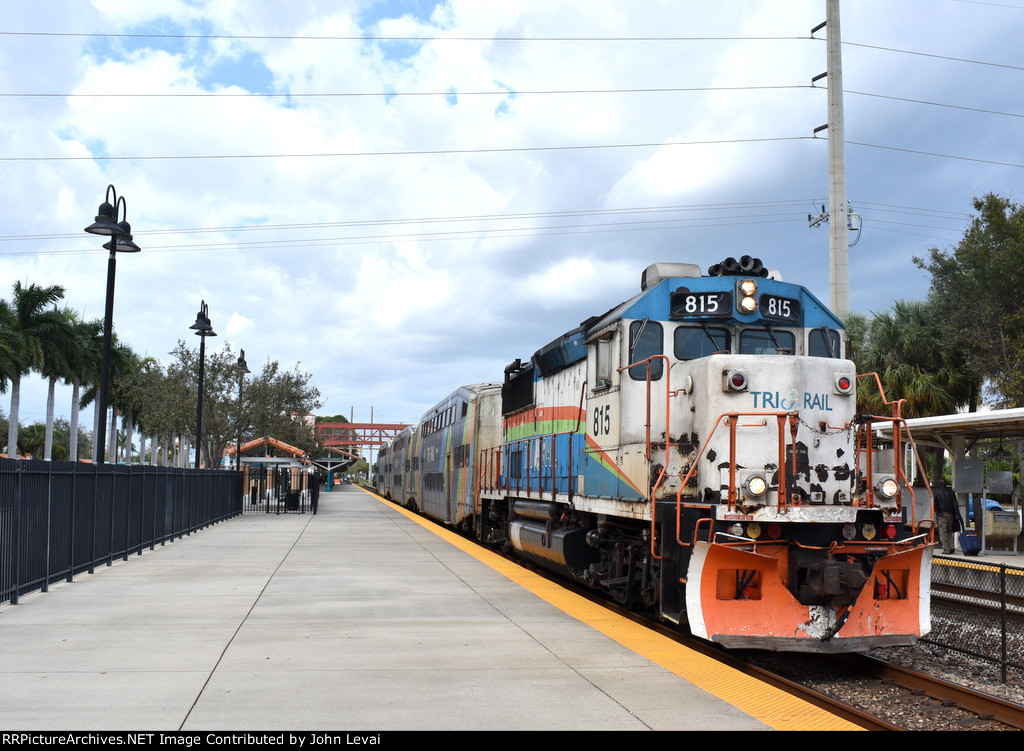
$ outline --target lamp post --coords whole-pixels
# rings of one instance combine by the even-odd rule
[[[242,391],[244,375],[251,372],[247,367],[244,350],[240,350],[240,352],[237,362],[237,366],[239,374],[239,416],[236,455],[236,471],[240,471],[241,440],[242,426]]]
[[[205,338],[209,336],[216,336],[207,313],[207,305],[204,300],[197,315],[196,321],[190,328],[201,338],[198,381],[198,392],[196,426],[196,447],[195,466],[196,470],[200,467],[202,427],[203,385],[204,371],[205,349]]]
[[[116,252],[138,252],[142,249],[133,242],[130,225],[126,219],[126,202],[123,196],[119,198],[113,185],[108,185],[105,200],[99,207],[94,223],[85,228],[85,232],[111,238],[102,247],[109,250],[107,275],[101,373],[98,402],[96,408],[99,415],[95,448],[98,464],[103,464],[105,460],[106,428],[106,414],[108,406],[112,331],[112,317],[116,263]],[[119,215],[125,216],[120,222],[116,221]]]

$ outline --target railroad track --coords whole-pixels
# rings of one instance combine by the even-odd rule
[[[983,719],[990,718],[1013,729],[1024,729],[1024,706],[932,676],[888,663],[867,655],[850,655],[845,659],[854,669],[861,670],[879,680],[892,682],[911,691],[921,692],[935,700],[972,713]]]

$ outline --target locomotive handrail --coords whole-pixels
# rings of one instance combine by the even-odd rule
[[[546,433],[507,441],[484,450],[494,452],[500,461],[504,449],[518,448],[525,443],[528,451],[525,466],[527,470],[525,477],[518,474],[515,479],[515,492],[524,492],[523,484],[525,480],[525,492],[529,498],[534,492],[530,484],[534,478],[531,474],[532,464],[530,457],[534,443],[538,443],[542,454],[544,439],[551,439],[551,485],[550,489],[552,502],[557,498],[557,438],[567,437],[569,447],[567,451],[567,495],[571,499],[574,494],[574,484],[572,470],[573,459],[571,445],[573,436],[578,434],[578,430],[555,433]],[[495,479],[493,484],[483,484],[480,490],[503,490],[507,492],[513,491],[511,473],[506,471],[502,485],[500,473]],[[537,474],[538,487],[536,492],[540,499],[545,492],[543,470]]]
[[[686,486],[698,464],[698,463],[720,422],[725,415],[719,416],[704,443],[700,448],[681,484],[677,496],[677,509],[676,518],[677,524],[676,537],[677,545],[690,546],[680,539],[681,525],[681,499],[682,491]],[[656,533],[655,492],[665,472],[664,468],[652,490],[651,503],[651,532],[650,537],[651,543],[651,555],[654,560],[661,560],[662,556],[656,552]],[[694,530],[694,540],[695,540],[700,521],[699,519]]]
[[[779,476],[777,486],[777,507],[784,510],[788,502],[785,498],[785,489],[788,485],[786,472],[785,451],[787,444],[785,437],[785,427],[788,422],[794,441],[795,439],[797,414],[792,412],[730,412],[720,414],[692,462],[678,489],[676,499],[676,543],[682,546],[691,545],[681,540],[682,522],[682,493],[699,465],[699,461],[710,443],[723,419],[727,419],[730,425],[730,471],[728,508],[733,509],[736,500],[735,463],[734,459],[736,451],[735,441],[736,421],[741,416],[763,416],[767,425],[767,418],[774,415],[777,419],[779,431]],[[661,560],[662,556],[658,555],[655,545],[656,535],[656,525],[654,509],[656,485],[652,492],[651,533],[651,554],[654,559]],[[794,450],[793,457],[795,477],[796,454]],[[696,539],[696,529],[693,538]]]
[[[711,542],[712,538],[714,520],[709,517],[702,517],[696,521],[694,528],[692,542],[688,544],[680,542],[681,545],[688,547],[695,545],[697,541],[702,522],[707,522],[709,526],[708,533],[708,542]],[[678,531],[677,533],[677,539],[678,537]]]
[[[758,541],[749,538],[745,538],[726,532],[720,531],[714,533],[715,544],[728,545],[732,547],[738,547],[742,546],[747,547],[752,547],[756,550],[758,543]],[[719,538],[729,538],[736,541],[732,543],[725,542],[723,543],[718,542]]]
[[[496,465],[497,473],[492,480],[484,477],[489,462],[485,462],[477,476],[477,490],[476,507],[480,509],[480,493],[484,490],[500,490],[511,491],[510,477],[506,474],[504,486],[501,481],[502,474],[500,464],[504,449],[525,441],[529,444],[534,440],[539,440],[543,452],[543,438],[552,438],[551,491],[551,499],[553,503],[556,499],[557,491],[556,471],[557,467],[557,436],[568,436],[567,463],[567,491],[568,501],[571,505],[574,493],[572,436],[579,433],[583,415],[583,403],[586,391],[586,380],[584,380],[581,389],[580,401],[575,429],[558,433],[550,433],[507,441],[481,449],[481,453],[496,457]],[[543,472],[538,477],[538,494],[543,497]],[[516,492],[520,491],[520,476],[516,476]],[[529,484],[530,477],[527,473],[527,495],[532,493]],[[530,464],[528,456],[527,466],[528,470]]]
[[[666,468],[668,463],[669,451],[671,445],[670,434],[671,379],[671,364],[667,356],[663,354],[658,354],[617,369],[621,372],[642,365],[646,364],[646,458],[649,462],[651,458],[651,368],[653,360],[662,359],[665,363],[665,375],[666,389],[665,422]]]
[[[906,420],[902,415],[902,406],[907,399],[888,400],[878,372],[859,374],[858,378],[874,378],[880,395],[884,404],[892,409],[893,416],[867,416],[865,445],[866,473],[867,486],[865,494],[868,498],[868,507],[872,507],[873,499],[869,491],[874,485],[873,466],[871,444],[871,422],[876,421],[887,421],[892,423],[892,432],[894,463],[894,472],[916,499],[908,478],[903,469],[902,453],[900,441],[904,430],[915,459],[925,481],[925,488],[929,497],[929,517],[921,519],[921,525],[926,521],[934,521],[934,497],[927,479],[927,472],[921,459]],[[918,528],[916,501],[912,506],[911,522],[914,529]],[[933,542],[934,526],[929,541]],[[861,450],[858,439],[858,452]]]

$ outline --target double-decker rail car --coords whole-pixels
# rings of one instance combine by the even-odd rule
[[[408,428],[380,451],[377,462],[377,490],[381,495],[444,523],[472,530],[476,519],[477,473],[481,445],[493,446],[501,442],[500,384],[478,384],[460,387],[425,413],[417,425]]]
[[[475,493],[465,507],[473,522],[449,515],[448,522],[474,528],[479,538],[606,592],[622,603],[647,608],[703,638],[728,647],[820,652],[863,651],[877,646],[911,644],[928,631],[932,521],[912,500],[902,461],[904,445],[912,445],[896,404],[892,415],[866,416],[856,414],[856,372],[846,357],[842,323],[804,287],[786,282],[756,259],[746,256],[714,265],[706,276],[693,264],[656,264],[643,271],[640,294],[570,331],[506,369],[500,392],[500,439],[474,443]],[[873,443],[871,426],[881,419],[895,424],[893,445]]]

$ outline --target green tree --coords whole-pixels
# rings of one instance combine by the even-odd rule
[[[200,447],[206,460],[206,467],[219,465],[228,443],[234,443],[240,433],[244,441],[259,437],[273,437],[311,452],[315,445],[314,429],[301,418],[320,406],[320,393],[311,383],[311,376],[297,369],[283,370],[278,361],[268,361],[259,372],[255,372],[245,377],[242,405],[238,400],[237,353],[233,352],[228,343],[220,352],[207,353],[204,369],[203,428]],[[171,353],[174,359],[168,368],[168,385],[177,392],[177,405],[187,404],[190,416],[184,418],[179,411],[174,424],[189,426],[185,433],[194,435],[198,378],[198,352],[181,341]]]
[[[964,355],[955,344],[945,338],[933,304],[926,302],[898,301],[890,311],[874,313],[871,318],[856,314],[849,316],[846,322],[850,346],[850,356],[856,364],[858,373],[877,373],[886,397],[890,402],[902,399],[901,414],[906,418],[951,413],[962,407],[971,405],[977,393],[977,382],[964,366]],[[860,413],[889,416],[891,407],[885,403],[875,378],[860,378],[857,387],[857,408]],[[941,477],[944,455],[941,448],[933,451],[933,480]]]
[[[75,350],[77,345],[75,326],[77,322],[77,315],[68,308],[61,310],[61,319],[41,342],[42,360],[39,371],[47,381],[48,388],[47,393],[45,433],[42,458],[49,461],[53,458],[53,445],[55,402],[55,390],[57,381],[70,382],[73,377]]]
[[[121,408],[125,402],[126,382],[130,380],[137,365],[138,358],[132,350],[118,340],[116,333],[112,331],[108,401],[108,414],[100,415],[97,410],[94,414],[95,427],[99,428],[99,419],[108,420],[107,447],[93,446],[93,461],[98,460],[99,452],[104,451],[108,461],[116,461],[117,431],[117,422]],[[82,395],[80,405],[84,407],[90,404],[98,404],[99,388],[102,366],[102,329],[98,338],[100,348],[99,359],[95,363],[96,371],[90,378],[91,382]]]
[[[274,437],[302,449],[308,454],[314,453],[316,446],[315,426],[305,419],[321,406],[320,392],[311,382],[311,374],[300,371],[297,365],[290,370],[283,370],[278,361],[267,361],[260,372],[247,379],[245,389],[245,402],[247,429],[250,438],[263,437]]]
[[[21,378],[32,370],[41,368],[44,361],[44,342],[65,328],[66,322],[64,314],[54,306],[64,296],[64,288],[58,285],[42,286],[31,284],[25,286],[19,281],[14,284],[12,301],[0,300],[0,328],[7,358],[2,377],[11,383],[11,402],[8,431],[8,453],[16,455],[18,444],[20,393]]]
[[[850,316],[847,321],[853,359],[859,373],[877,373],[888,401],[904,400],[902,415],[907,418],[950,413],[970,403],[977,382],[965,371],[963,353],[945,338],[933,304],[929,302],[897,301],[890,311],[874,313],[869,320],[862,316]],[[857,390],[858,412],[885,415],[890,412],[874,379],[861,378]]]
[[[1024,406],[1024,291],[1024,209],[1004,198],[989,194],[973,202],[977,213],[958,245],[949,253],[932,248],[927,259],[915,259],[916,263],[931,274],[930,299],[934,305],[944,338],[965,352],[965,365],[975,382],[985,382],[993,391],[991,400],[998,406],[1011,407]]]
[[[102,351],[103,322],[100,318],[92,321],[83,321],[76,316],[73,325],[74,344],[70,352],[70,364],[72,394],[69,431],[70,435],[69,461],[77,461],[79,456],[79,416],[82,405],[82,384],[88,386],[98,382],[101,367]]]
[[[132,455],[135,412],[141,404],[138,384],[144,360],[127,345],[119,344],[111,361],[110,403],[113,410],[113,424],[110,437],[110,455],[113,461],[118,461],[118,439],[122,437],[117,428],[118,417],[123,420],[123,439],[119,443],[124,452],[124,461],[131,463]]]

